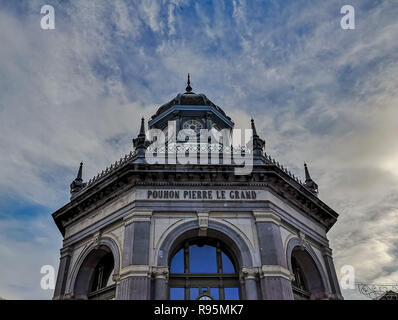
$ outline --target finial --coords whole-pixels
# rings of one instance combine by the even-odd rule
[[[144,135],[145,137],[145,128],[144,117],[142,117],[141,121],[141,125],[139,135]]]
[[[76,179],[78,181],[82,181],[82,173],[83,161],[81,161],[80,164],[78,172]]]
[[[188,73],[187,83],[186,92],[189,93],[192,91],[192,87],[190,85],[190,74]]]
[[[306,186],[313,194],[317,195],[319,191],[318,190],[318,185],[311,179],[308,168],[306,163],[304,163],[305,173],[305,181],[304,186]]]
[[[310,181],[311,179],[308,168],[306,163],[304,161],[305,175],[306,181]]]
[[[148,145],[148,141],[146,139],[145,126],[145,122],[143,117],[142,116],[140,130],[138,135],[137,138],[133,139],[133,143],[136,153],[137,151],[140,155],[140,157],[144,157],[145,155],[145,151]]]
[[[72,182],[70,186],[70,190],[71,198],[73,198],[75,194],[76,194],[81,190],[82,190],[86,183],[83,183],[82,174],[83,161],[82,163],[81,161],[79,168],[77,175],[77,176]]]
[[[251,118],[251,127],[253,132],[253,136],[257,136],[256,128],[255,125],[254,120],[255,119]]]
[[[252,137],[252,142],[253,154],[260,162],[263,161],[263,154],[265,146],[265,141],[260,138],[257,133],[255,125],[254,120],[255,119],[251,118],[251,127],[253,136]]]

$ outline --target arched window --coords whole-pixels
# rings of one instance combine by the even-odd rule
[[[99,262],[95,268],[95,269],[91,286],[91,290],[89,292],[88,297],[94,297],[98,299],[99,297],[105,298],[104,292],[112,291],[107,288],[113,285],[112,275],[114,270],[114,262],[112,253],[110,252],[105,255]]]
[[[80,298],[84,298],[82,294],[86,296],[87,299],[107,300],[115,298],[115,284],[112,278],[114,270],[114,260],[112,252],[107,247],[103,246],[92,251],[85,260],[80,270],[76,285],[75,291],[79,294]]]
[[[325,289],[320,272],[312,256],[305,250],[299,247],[293,249],[291,256],[291,263],[292,271],[295,277],[295,278],[292,282],[292,287],[295,300],[312,299],[321,299],[325,297]]]
[[[171,300],[193,300],[197,299],[206,300],[239,300],[240,296],[239,287],[239,279],[235,260],[226,246],[220,240],[195,238],[184,242],[175,250],[170,263],[169,294]]]
[[[294,280],[292,282],[292,287],[294,296],[296,300],[310,299],[310,293],[308,290],[308,286],[307,286],[305,277],[301,267],[294,256],[292,256],[292,268],[294,276]]]

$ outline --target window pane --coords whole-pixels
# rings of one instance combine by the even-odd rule
[[[185,297],[184,292],[185,294],[185,289],[183,288],[170,288],[170,300],[184,300]]]
[[[226,288],[224,289],[225,295],[225,300],[239,300],[239,292],[238,288]]]
[[[227,255],[223,252],[222,253],[222,261],[223,273],[235,273],[235,269],[231,261]]]
[[[210,294],[215,300],[219,300],[219,288],[210,288]]]
[[[190,300],[195,300],[199,295],[199,288],[190,288]]]
[[[184,250],[182,249],[178,251],[173,258],[171,263],[170,270],[171,273],[184,273]]]
[[[200,247],[196,245],[192,245],[189,247],[190,253],[190,273],[217,273],[217,268],[216,249],[215,247],[204,245]]]

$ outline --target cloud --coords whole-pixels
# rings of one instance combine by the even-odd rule
[[[56,30],[44,31],[39,28],[41,1],[23,1],[13,5],[0,5],[0,43],[7,43],[0,52],[0,99],[0,203],[17,200],[46,207],[48,214],[68,201],[68,186],[76,173],[80,160],[84,161],[84,179],[88,179],[132,149],[131,139],[135,137],[141,116],[150,117],[159,106],[184,90],[187,72],[191,73],[194,92],[203,92],[230,115],[240,127],[248,126],[250,117],[254,116],[258,131],[266,141],[267,151],[299,176],[303,175],[302,163],[308,161],[311,175],[320,185],[320,198],[340,213],[340,219],[329,234],[337,268],[349,263],[355,267],[358,281],[397,281],[397,240],[395,236],[398,200],[396,195],[398,150],[396,135],[397,104],[398,44],[394,39],[398,30],[397,9],[388,2],[352,1],[357,13],[356,30],[343,31],[340,27],[340,1],[330,1],[314,4],[309,1],[262,2],[252,1],[220,1],[191,3],[187,1],[154,1],[138,3],[127,1],[55,1]],[[58,246],[41,249],[46,239],[61,239],[48,216],[36,213],[28,232],[40,234],[46,227],[51,235],[33,242],[5,238],[0,253],[6,257],[6,265],[34,263],[36,267],[45,260],[58,261]],[[23,290],[28,283],[31,289],[37,281],[14,278],[16,287],[0,284],[1,296],[7,286],[11,297],[43,297],[42,292]],[[17,213],[0,216],[0,226],[14,230],[22,218]],[[361,297],[355,292],[344,292],[347,297]]]

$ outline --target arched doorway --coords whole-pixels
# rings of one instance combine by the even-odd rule
[[[173,250],[169,264],[170,271],[169,280],[169,298],[172,300],[239,300],[241,296],[238,270],[238,262],[228,247],[220,239],[197,237],[184,240]]]
[[[322,299],[321,298],[325,297],[325,287],[323,283],[321,274],[314,260],[308,252],[301,247],[297,246],[292,250],[291,257],[291,268],[294,276],[294,280],[292,282],[292,287],[295,300]]]
[[[114,273],[115,263],[113,254],[110,248],[104,245],[98,246],[98,248],[91,250],[84,260],[80,267],[75,281],[74,290],[74,298],[79,299],[108,300],[115,298],[115,290],[116,286],[112,278]]]

